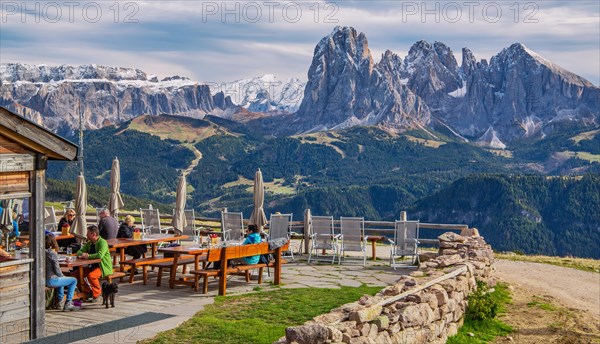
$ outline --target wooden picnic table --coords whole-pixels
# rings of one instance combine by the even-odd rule
[[[180,246],[176,247],[167,247],[158,249],[160,252],[172,254],[173,256],[173,265],[170,271],[169,285],[172,290],[176,284],[187,285],[193,285],[193,282],[189,281],[185,278],[178,280],[176,278],[176,274],[178,263],[179,258],[183,255],[194,255],[194,270],[198,270],[201,256],[206,256],[209,250],[209,247],[187,246]]]
[[[53,232],[57,241],[71,239],[75,238],[75,236],[71,234],[65,234],[67,235],[59,234],[55,234],[60,232]],[[19,240],[29,240],[29,235],[21,235],[16,238]]]
[[[64,260],[60,261],[61,257],[67,257],[60,254],[59,259],[59,266],[71,269],[78,268],[77,281],[78,279],[78,289],[83,292],[84,271],[85,267],[91,264],[99,263],[102,261],[99,259],[85,259],[79,258],[75,256],[72,256],[70,261]]]
[[[155,234],[144,237],[146,238],[137,240],[132,238],[124,238],[108,239],[107,242],[110,248],[119,250],[120,261],[125,261],[125,248],[130,246],[134,246],[148,244],[152,244],[151,253],[151,257],[154,258],[156,257],[156,252],[157,244],[163,242],[170,242],[180,240],[184,240],[189,238],[189,236],[185,235],[176,236],[171,234]]]
[[[387,238],[384,236],[367,236],[367,241],[371,242],[372,250],[372,260],[374,260],[375,261],[377,259],[376,254],[376,243],[384,241]]]

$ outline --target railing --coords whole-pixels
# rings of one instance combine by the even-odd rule
[[[365,221],[365,234],[369,236],[373,236],[392,237],[394,233],[395,221]],[[195,219],[196,223],[196,227],[203,227],[207,230],[221,231],[221,219],[196,216]],[[460,224],[447,224],[425,223],[421,222],[419,225],[420,229],[449,230],[460,231],[468,229],[468,225]],[[292,221],[291,225],[293,233],[304,234],[305,242],[308,243],[308,236],[305,230],[305,220],[300,221]],[[86,212],[86,220],[90,223],[97,223],[98,219],[95,212]],[[162,214],[160,217],[161,225],[170,225],[172,216]],[[138,219],[142,216],[139,212],[120,212],[118,216],[123,217],[127,215],[131,215]],[[419,241],[423,244],[438,244],[438,239],[426,239],[420,238]],[[334,229],[339,230],[340,224],[339,218],[334,221]],[[63,215],[63,211],[56,211],[57,219]],[[248,219],[244,219],[244,224],[248,225]]]

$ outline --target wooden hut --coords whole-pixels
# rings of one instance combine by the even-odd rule
[[[47,161],[52,160],[74,161],[77,155],[77,146],[34,123],[0,106],[0,200],[29,198],[30,248],[29,255],[16,255],[11,259],[0,262],[0,342],[21,342],[43,337],[45,333],[45,272],[44,229],[43,223]]]

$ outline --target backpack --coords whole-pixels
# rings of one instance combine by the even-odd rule
[[[274,255],[271,253],[266,253],[268,254],[264,254],[260,255],[259,262],[259,263],[268,265],[267,266],[267,270],[269,278],[270,277],[270,273],[269,264],[275,260]]]

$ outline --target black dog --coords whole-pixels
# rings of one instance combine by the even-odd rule
[[[111,307],[115,307],[115,295],[118,291],[118,284],[114,282],[113,283],[103,282],[102,285],[102,295],[103,301],[102,305],[106,305],[106,308],[109,308],[109,302],[110,300]]]

